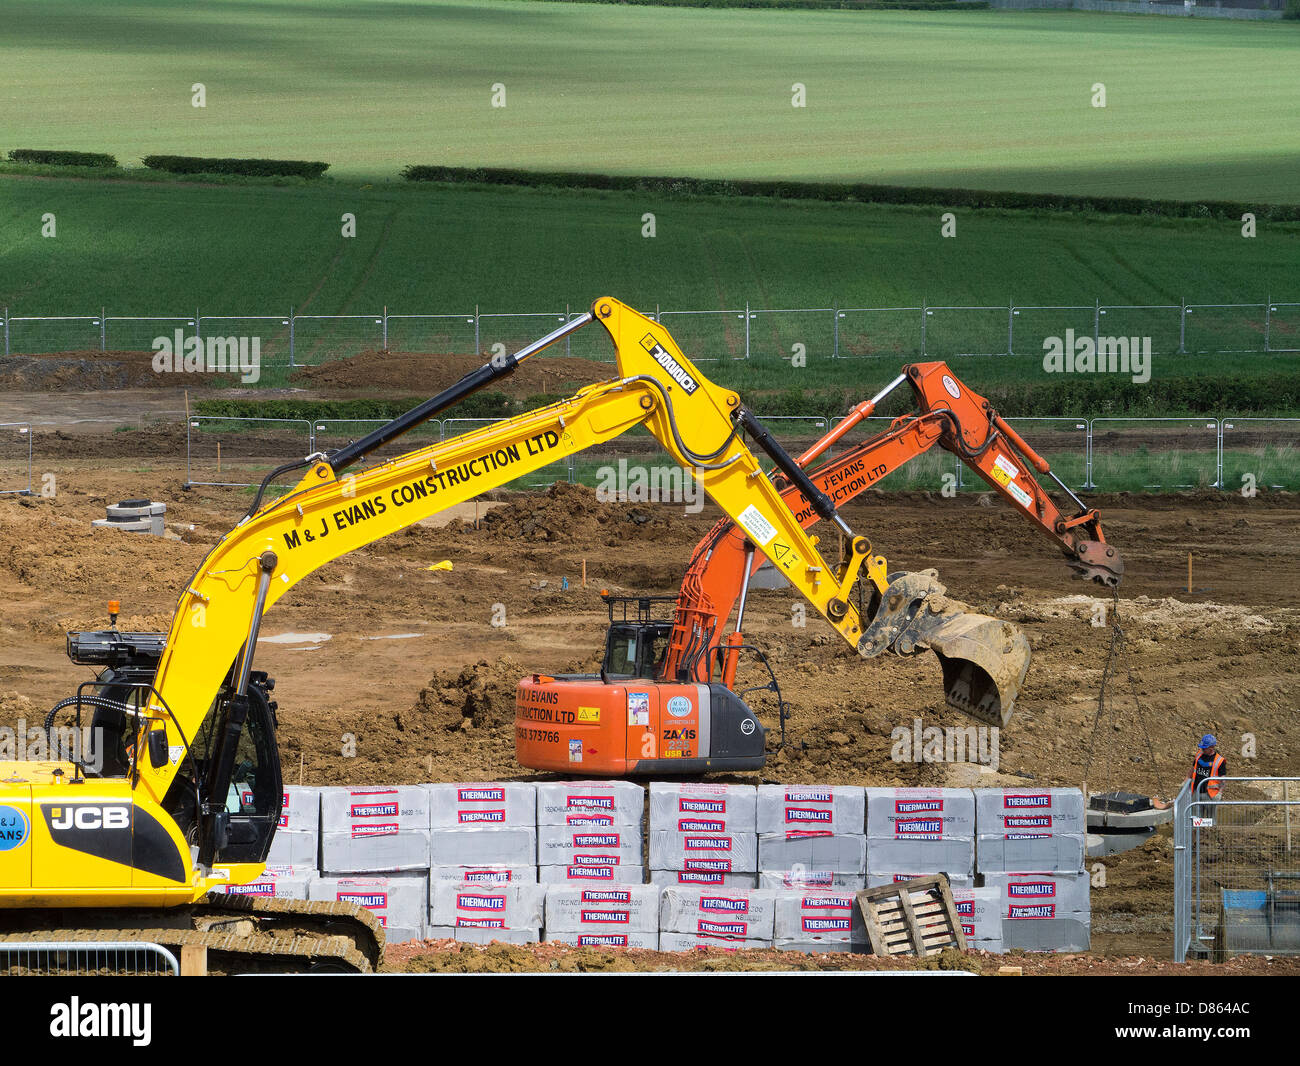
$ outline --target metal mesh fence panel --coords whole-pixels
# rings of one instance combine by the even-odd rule
[[[356,315],[338,316],[294,315],[293,322],[294,363],[299,366],[318,365],[325,362],[352,357],[363,352],[383,349],[383,318],[379,315]]]
[[[668,329],[687,358],[697,364],[745,358],[747,313],[744,309],[730,311],[661,311],[658,321]]]
[[[187,484],[200,485],[244,486],[259,484],[268,472],[287,461],[304,457],[311,452],[312,425],[308,420],[196,416],[189,419],[187,437]],[[299,479],[291,472],[279,487],[289,487]]]
[[[1095,306],[1027,306],[1013,308],[1011,317],[1012,333],[1012,352],[1021,355],[1043,355],[1045,342],[1050,338],[1058,339],[1063,347],[1068,347],[1067,342],[1079,337],[1092,337],[1095,331]]]
[[[1187,354],[1246,353],[1263,351],[1266,331],[1266,309],[1264,304],[1220,304],[1216,305],[1190,305],[1186,307],[1184,321],[1184,349]]]
[[[906,359],[919,356],[921,352],[921,308],[889,308],[885,309],[846,309],[839,311],[839,356],[843,358],[876,357],[895,359]]]
[[[389,351],[463,355],[477,353],[476,345],[475,320],[473,315],[391,315],[387,315],[387,347]]]
[[[169,950],[159,945],[142,942],[81,941],[75,942],[27,941],[0,943],[0,975],[15,976],[177,976],[180,969],[176,958]]]
[[[184,352],[184,340],[194,336],[196,320],[192,317],[128,317],[108,316],[104,321],[103,337],[106,351],[156,351],[154,342],[160,338],[166,338],[173,352]],[[178,349],[176,345],[176,332],[180,330],[182,345]]]
[[[480,350],[486,355],[513,354],[532,342],[550,333],[567,320],[564,313],[492,314],[480,314],[479,321],[479,338]],[[535,358],[541,359],[564,355],[567,349],[563,343],[558,343],[539,353]]]
[[[825,363],[836,355],[836,312],[828,308],[805,311],[795,310],[756,311],[751,313],[749,345],[750,358],[772,362],[779,360],[787,362],[802,359],[804,364]]]
[[[329,453],[365,436],[387,424],[387,420],[381,419],[367,420],[318,419],[312,423],[312,451]],[[357,466],[348,468],[346,473],[354,473],[362,469],[380,464],[402,454],[437,443],[442,439],[442,423],[435,418],[415,427],[367,455]]]
[[[251,341],[256,337],[262,368],[289,367],[291,351],[291,319],[287,316],[213,316],[203,315],[198,320],[198,328],[202,337],[247,337]]]
[[[1182,313],[1181,305],[1166,305],[1132,306],[1102,305],[1097,312],[1097,329],[1098,339],[1106,337],[1151,338],[1151,354],[1167,355],[1179,353],[1182,341],[1181,333]]]
[[[101,350],[101,319],[96,316],[78,316],[74,317],[12,317],[8,319],[9,350],[11,354],[46,354]]]
[[[1071,487],[1077,490],[1086,488],[1088,465],[1088,421],[1084,419],[1057,417],[1007,419],[1007,421],[1039,455],[1046,459],[1055,474]],[[957,460],[959,488],[967,490],[992,491],[987,483]],[[1065,497],[1050,476],[1039,474],[1027,463],[1026,469],[1048,493]]]
[[[1092,442],[1090,482],[1086,487],[1106,491],[1138,491],[1206,488],[1216,486],[1219,478],[1218,457],[1218,424],[1211,419],[1193,418],[1154,418],[1136,419],[1100,418],[1092,420]]]
[[[1205,955],[1216,961],[1241,954],[1300,955],[1300,780],[1292,778],[1230,778],[1223,778],[1218,796],[1210,797],[1202,790],[1195,793],[1184,787],[1175,809],[1175,956]]]
[[[32,491],[32,435],[30,425],[26,423],[2,423],[0,427],[0,495],[28,493]]]
[[[1221,421],[1223,488],[1235,491],[1252,487],[1256,488],[1293,491],[1300,490],[1300,418],[1279,418],[1275,419],[1247,417],[1243,418],[1225,418]]]
[[[1008,353],[1010,332],[1010,309],[1006,307],[927,307],[925,311],[924,355],[928,358],[948,358],[965,355],[999,355]]]
[[[1274,352],[1300,352],[1300,303],[1275,303],[1269,305],[1268,338],[1267,350]]]

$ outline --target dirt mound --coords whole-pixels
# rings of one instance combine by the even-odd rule
[[[484,355],[380,351],[369,350],[352,357],[303,368],[292,374],[292,380],[299,385],[325,389],[387,389],[422,395],[431,394],[456,382],[485,363],[488,357]],[[580,386],[614,377],[616,372],[613,366],[578,358],[540,355],[523,363],[514,372],[492,387],[511,396],[524,397],[539,393],[568,393]]]
[[[626,542],[632,535],[652,544],[680,527],[680,513],[664,507],[612,506],[599,500],[595,490],[587,486],[557,481],[542,494],[528,496],[491,511],[480,519],[478,535],[490,541],[537,542],[614,546]]]
[[[431,728],[451,731],[478,728],[499,729],[513,722],[516,684],[528,671],[512,659],[502,658],[491,662],[480,660],[475,665],[440,671],[418,695],[413,710],[416,715],[426,715],[425,724]]]
[[[182,378],[188,387],[201,386],[221,377],[232,377],[215,373],[189,373],[181,375],[157,372],[153,366],[154,351],[113,351],[83,350],[57,353],[0,357],[0,388],[15,391],[60,391],[79,392],[104,389],[176,387]]]

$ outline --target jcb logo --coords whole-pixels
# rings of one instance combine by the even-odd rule
[[[692,729],[664,729],[663,734],[663,740],[692,740],[696,739],[696,730]]]
[[[63,830],[78,829],[82,830],[115,829],[127,829],[130,824],[130,812],[128,807],[123,805],[76,805],[51,808],[50,826],[54,829]]]

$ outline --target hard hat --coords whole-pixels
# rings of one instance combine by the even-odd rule
[[[1217,741],[1214,735],[1206,733],[1201,739],[1199,746],[1200,749],[1204,749],[1217,746]]]

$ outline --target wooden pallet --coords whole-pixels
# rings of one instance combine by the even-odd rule
[[[873,954],[884,956],[931,956],[950,948],[966,951],[967,945],[946,876],[932,875],[861,891],[855,895],[863,917]]]

